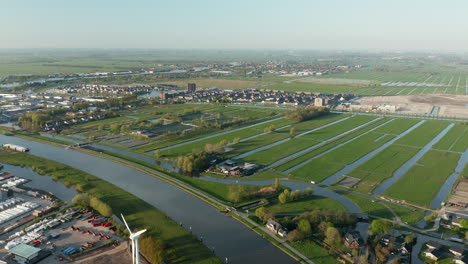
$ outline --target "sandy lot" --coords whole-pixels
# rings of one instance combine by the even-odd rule
[[[421,95],[413,95],[379,96],[370,96],[362,97],[354,101],[362,105],[383,105],[381,104],[395,105],[399,108],[398,113],[430,114],[434,106],[440,107],[439,116],[449,116],[468,117],[468,96],[464,95],[451,95],[423,94]]]

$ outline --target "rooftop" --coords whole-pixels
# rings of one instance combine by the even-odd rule
[[[35,256],[40,250],[40,249],[35,247],[24,244],[20,244],[16,246],[9,250],[9,252],[13,254],[21,257],[26,259],[30,259],[30,258]]]

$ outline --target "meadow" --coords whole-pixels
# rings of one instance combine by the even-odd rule
[[[390,187],[384,194],[391,197],[420,205],[430,207],[431,202],[440,189],[435,186],[442,186],[447,178],[454,170],[460,156],[459,154],[455,153],[432,150],[422,157],[416,166],[414,166],[401,178]]]

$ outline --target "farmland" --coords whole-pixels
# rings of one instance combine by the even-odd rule
[[[394,177],[398,169],[405,165],[411,167],[397,182],[386,188],[384,195],[392,198],[405,200],[419,205],[428,206],[439,189],[433,186],[441,186],[453,170],[462,152],[468,148],[468,129],[466,123],[453,122],[453,127],[434,144],[416,164],[404,165],[452,123],[446,121],[424,120],[405,118],[356,115],[330,114],[306,121],[297,123],[283,118],[284,109],[248,108],[238,106],[204,105],[165,105],[143,108],[137,114],[130,112],[126,115],[106,122],[97,122],[79,126],[81,135],[103,137],[101,141],[106,145],[149,157],[154,149],[160,149],[160,161],[171,162],[180,156],[204,150],[206,145],[226,141],[228,145],[223,156],[242,162],[250,162],[271,170],[252,175],[250,179],[265,179],[284,176],[288,176],[294,179],[320,182],[333,178],[333,184],[338,184],[345,175],[356,181],[353,185],[348,186],[352,191],[369,194],[387,180]],[[114,123],[127,124],[137,123],[136,119],[143,121],[169,117],[178,115],[185,124],[199,120],[221,122],[245,118],[252,122],[222,129],[211,129],[179,136],[173,139],[162,140],[146,139],[144,145],[133,147],[126,147],[127,142],[132,137],[108,138],[108,130],[96,131],[95,127]],[[193,186],[200,188],[221,200],[226,200],[227,187],[220,188],[215,184],[198,181],[190,181]],[[427,190],[416,198],[406,196],[401,185],[410,186],[424,179],[422,175],[432,180],[425,181]],[[433,163],[438,167],[445,167],[444,171],[433,170],[429,165]],[[172,124],[156,128],[152,131],[171,128]],[[266,132],[267,127],[275,127],[272,131]],[[294,135],[290,135],[291,127],[295,129]],[[441,159],[436,159],[433,155],[439,155]],[[415,173],[420,176],[407,176]],[[275,211],[280,210],[274,206]]]
[[[432,200],[438,192],[438,188],[433,188],[436,186],[442,186],[446,179],[453,171],[460,156],[461,155],[455,153],[432,150],[425,155],[416,166],[414,166],[399,180],[384,193],[385,195],[402,200],[425,206],[429,206]]]
[[[412,71],[401,71],[397,68],[384,71],[378,71],[371,68],[351,71],[347,73],[338,73],[325,75],[318,77],[306,78],[292,82],[280,83],[268,86],[266,89],[290,91],[298,91],[322,93],[326,94],[335,93],[352,93],[358,95],[401,95],[424,94],[460,94],[464,95],[468,94],[468,73],[466,70],[454,71],[447,71],[439,69],[426,69],[422,68]]]

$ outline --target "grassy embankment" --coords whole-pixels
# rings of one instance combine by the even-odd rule
[[[110,206],[115,214],[125,213],[127,219],[134,228],[148,228],[148,234],[163,242],[167,248],[166,253],[166,261],[173,263],[222,263],[213,254],[210,250],[203,245],[200,241],[172,220],[166,217],[162,212],[140,199],[108,182],[102,180],[94,176],[79,170],[51,160],[29,154],[9,152],[0,152],[0,162],[16,165],[31,167],[36,171],[40,173],[49,175],[55,180],[61,181],[68,186],[72,186],[100,199]]]

